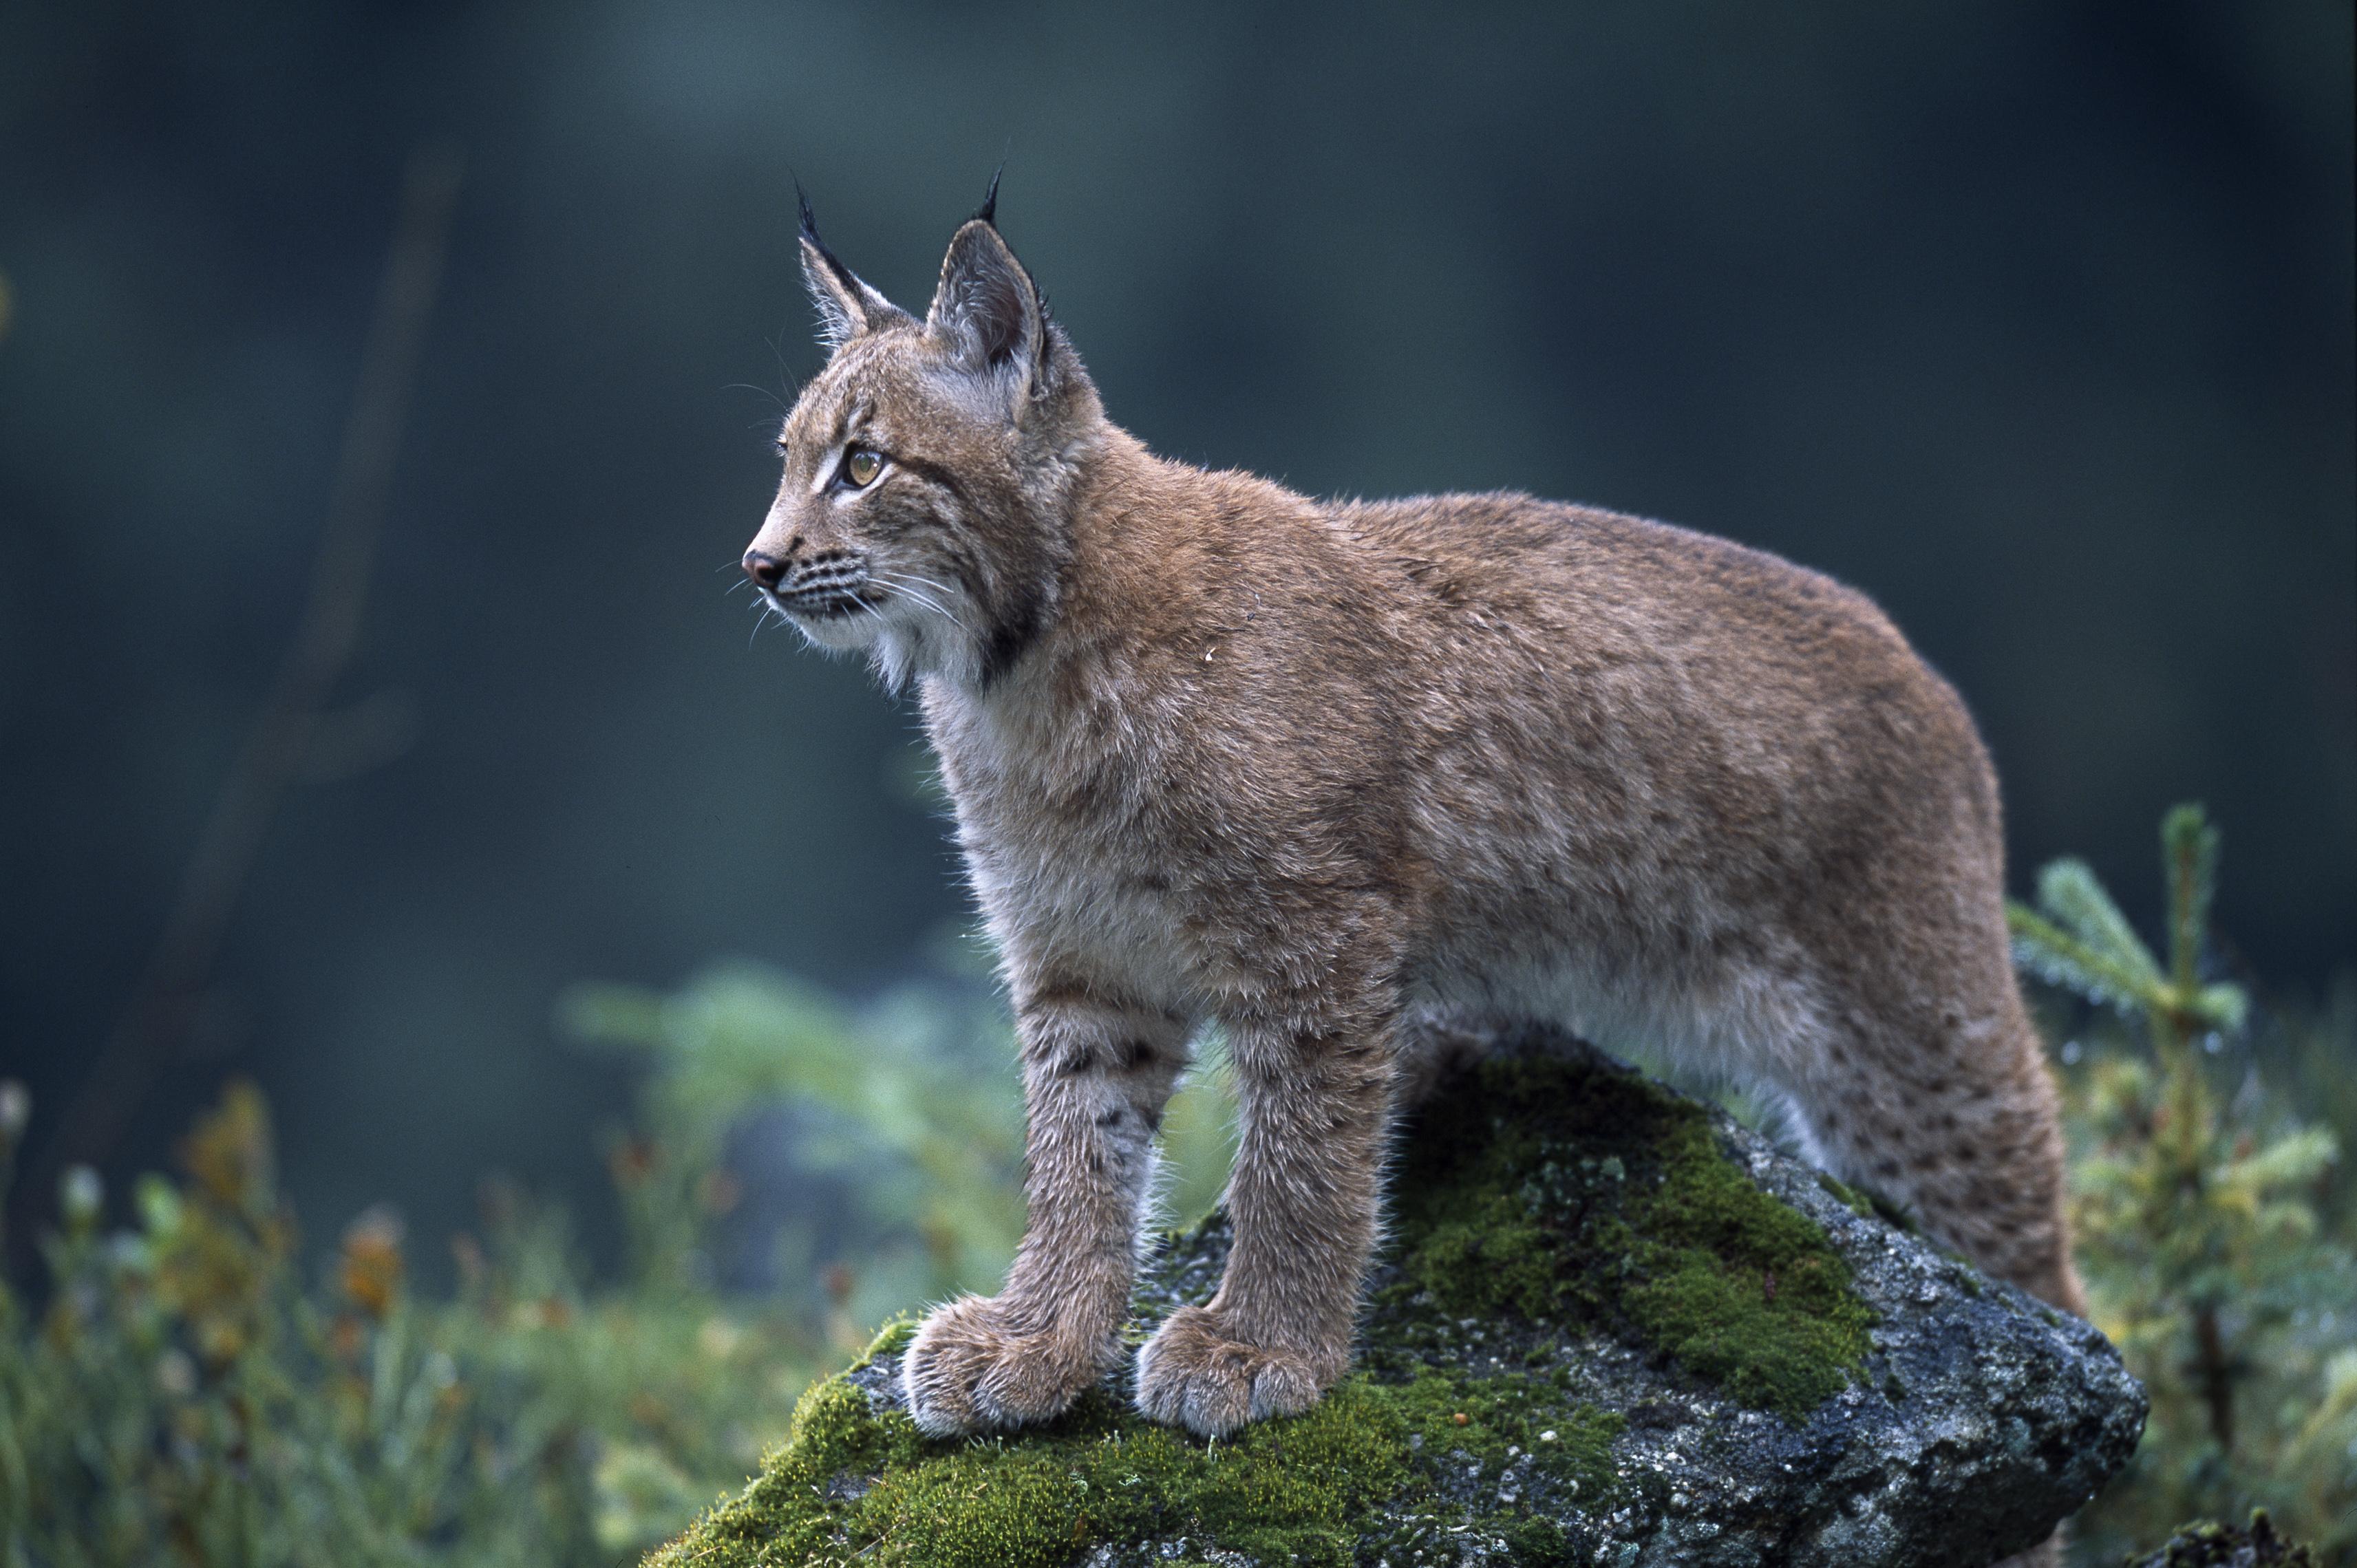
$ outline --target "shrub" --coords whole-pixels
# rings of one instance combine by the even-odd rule
[[[2312,1540],[2330,1562],[2357,1552],[2357,1226],[2332,1133],[2297,1117],[2282,1088],[2305,1077],[2345,1090],[2357,1046],[2347,1000],[2320,1017],[2285,1008],[2266,1028],[2266,1058],[2249,1047],[2245,991],[2210,978],[2209,918],[2220,840],[2197,806],[2170,811],[2161,830],[2169,898],[2167,963],[2155,958],[2086,865],[2068,859],[2044,868],[2037,908],[2010,910],[2019,963],[2080,1005],[2058,1012],[2072,1164],[2074,1221],[2093,1316],[2153,1394],[2152,1416],[2136,1457],[2081,1520],[2082,1560],[2104,1563],[2167,1537],[2180,1520],[2203,1516],[2238,1519],[2263,1506],[2291,1537]],[[2261,1069],[2278,1069],[2272,1090]]]
[[[874,1321],[954,1289],[993,1287],[1020,1230],[1021,1108],[1004,1024],[976,993],[940,985],[906,989],[856,1009],[768,971],[716,969],[673,995],[587,987],[565,1000],[563,1020],[586,1043],[632,1052],[645,1068],[633,1117],[608,1145],[628,1247],[621,1278],[593,1284],[560,1210],[502,1181],[485,1184],[481,1230],[454,1240],[460,1283],[449,1300],[414,1291],[406,1240],[390,1209],[366,1213],[345,1232],[321,1280],[307,1288],[293,1215],[274,1184],[269,1112],[253,1086],[233,1082],[181,1147],[181,1179],[145,1176],[133,1193],[133,1223],[110,1231],[96,1174],[78,1169],[66,1179],[42,1308],[0,1283],[0,1568],[98,1568],[178,1562],[250,1568],[297,1563],[599,1566],[631,1561],[743,1480],[789,1430],[795,1402],[815,1374],[849,1359]],[[744,1184],[733,1163],[748,1133],[783,1114],[788,1164],[847,1204],[823,1251],[804,1227],[763,1239],[737,1225]],[[1205,1078],[1174,1111],[1189,1167],[1178,1200],[1200,1210],[1224,1167],[1225,1117],[1215,1078]],[[716,1288],[723,1254],[773,1240],[802,1265],[784,1288],[752,1296]],[[30,1112],[21,1086],[0,1083],[0,1194]]]

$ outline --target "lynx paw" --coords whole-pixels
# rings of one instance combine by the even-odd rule
[[[909,1412],[920,1430],[936,1437],[1008,1430],[1059,1415],[1102,1373],[1102,1363],[1116,1353],[1109,1343],[1103,1357],[1075,1352],[1069,1338],[1018,1332],[1008,1326],[997,1299],[965,1296],[932,1313],[920,1326],[906,1353],[901,1376]]]
[[[1231,1337],[1222,1313],[1189,1305],[1174,1312],[1139,1353],[1136,1377],[1137,1408],[1152,1420],[1182,1426],[1204,1437],[1224,1436],[1252,1421],[1308,1411],[1347,1366],[1347,1349],[1326,1359],[1254,1345]]]

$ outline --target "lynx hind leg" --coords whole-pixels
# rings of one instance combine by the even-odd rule
[[[1929,1020],[1877,1022],[1870,1014],[1851,1013],[1848,1027],[1832,1029],[1792,1098],[1805,1131],[1830,1169],[1907,1209],[1932,1237],[1958,1250],[1983,1270],[2069,1312],[2084,1314],[2084,1297],[2071,1258],[2064,1191],[2064,1153],[2057,1094],[2034,1031],[2010,988],[1998,1005],[1974,1013],[1951,1005]]]
[[[1437,1014],[1422,1014],[1405,1018],[1395,1031],[1393,1101],[1395,1111],[1410,1111],[1428,1101],[1440,1087],[1489,1056],[1501,1031],[1474,1020]]]
[[[1893,1010],[1879,1022],[1867,1011],[1851,1012],[1848,1028],[1829,1031],[1794,1107],[1828,1167],[1907,1208],[1933,1238],[1958,1250],[1986,1272],[2066,1311],[2083,1316],[2086,1303],[2070,1253],[2058,1097],[2040,1043],[2007,975],[1992,1004]],[[2002,1560],[1995,1568],[2061,1568],[2067,1536],[2061,1527],[2043,1543]]]

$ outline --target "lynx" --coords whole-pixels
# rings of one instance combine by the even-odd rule
[[[1215,1294],[1170,1316],[1136,1356],[1135,1399],[1146,1416],[1210,1436],[1310,1406],[1347,1369],[1362,1277],[1378,1238],[1387,1127],[1447,1043],[1529,1018],[1733,1077],[1782,1103],[1812,1158],[1893,1198],[1989,1272],[2075,1312],[2054,1092],[2008,963],[1997,785],[1963,703],[1865,596],[1767,553],[1650,521],[1502,493],[1345,504],[1160,458],[1108,420],[1082,361],[996,226],[993,198],[953,235],[926,317],[904,313],[835,259],[803,209],[800,257],[831,354],[783,424],[783,482],[742,564],[768,603],[822,649],[866,654],[888,687],[914,690],[954,806],[959,843],[1012,994],[1028,1110],[1028,1229],[1001,1294],[954,1300],[924,1321],[904,1360],[909,1409],[935,1435],[1003,1430],[1050,1418],[1116,1366],[1161,1114],[1203,1025],[1223,1031],[1239,1094],[1240,1145],[1226,1194],[1234,1246]]]

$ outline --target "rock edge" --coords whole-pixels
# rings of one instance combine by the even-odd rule
[[[861,1559],[926,1568],[954,1563],[1125,1565],[1308,1560],[1372,1564],[1591,1563],[1745,1568],[1980,1568],[2040,1540],[2125,1464],[2142,1431],[2146,1396],[2102,1335],[1874,1216],[1863,1201],[1729,1120],[1559,1036],[1516,1040],[1441,1097],[1405,1138],[1411,1165],[1419,1137],[1474,1109],[1505,1134],[1548,1123],[1549,1103],[1501,1101],[1502,1073],[1559,1075],[1576,1094],[1634,1096],[1706,1122],[1720,1158],[1822,1231],[1872,1317],[1864,1355],[1838,1391],[1796,1418],[1751,1406],[1620,1321],[1448,1313],[1416,1281],[1417,1235],[1400,1232],[1374,1276],[1361,1329],[1361,1371],[1329,1405],[1367,1412],[1351,1467],[1405,1477],[1388,1497],[1350,1496],[1305,1470],[1297,1533],[1205,1525],[1222,1514],[1171,1481],[1150,1508],[1131,1495],[1126,1514],[1092,1498],[1077,1467],[1127,1442],[1181,1461],[1187,1485],[1230,1488],[1245,1461],[1138,1423],[1113,1382],[1058,1426],[983,1444],[924,1444],[906,1419],[897,1377],[902,1333],[888,1333],[862,1366],[813,1391],[874,1425],[841,1454],[865,1455],[793,1498],[759,1481],[651,1561],[672,1566]],[[1229,1231],[1218,1216],[1165,1241],[1142,1273],[1131,1337],[1140,1338],[1177,1305],[1208,1298],[1224,1261]],[[818,1456],[808,1401],[794,1441],[767,1462],[765,1481]],[[1584,1162],[1579,1139],[1546,1133],[1537,1143],[1550,1172]],[[1598,1447],[1578,1465],[1557,1433],[1586,1435]],[[1071,1510],[1073,1529],[1024,1512]],[[1533,1183],[1511,1197],[1543,1208]],[[957,1466],[957,1487],[938,1485],[943,1466]],[[1297,1504],[1272,1492],[1271,1517]],[[1285,1423],[1267,1429],[1282,1455]]]

